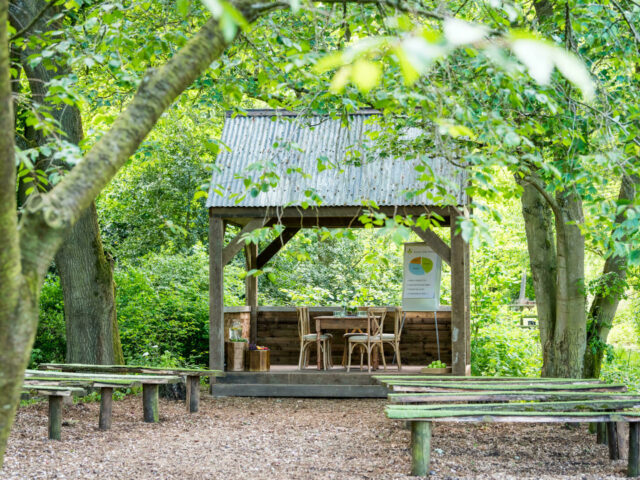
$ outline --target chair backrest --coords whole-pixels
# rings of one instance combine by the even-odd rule
[[[374,307],[367,310],[367,314],[371,321],[371,329],[370,336],[375,336],[383,334],[384,321],[386,316],[387,310],[385,307]]]
[[[296,307],[298,319],[298,332],[301,339],[306,335],[310,334],[310,320],[309,311],[308,307]]]
[[[405,318],[404,313],[402,307],[395,307],[394,332],[395,337],[399,342],[404,325]]]

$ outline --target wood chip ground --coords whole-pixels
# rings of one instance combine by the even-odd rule
[[[20,408],[11,434],[0,478],[5,479],[309,479],[410,479],[409,433],[401,422],[386,420],[383,411],[385,400],[266,399],[254,398],[214,399],[203,393],[200,413],[188,414],[182,402],[160,400],[160,424],[143,424],[141,398],[131,396],[114,404],[112,431],[98,431],[98,402],[65,406],[62,442],[47,441],[47,403]],[[502,479],[601,479],[624,478],[626,465],[624,461],[609,462],[606,446],[595,445],[595,436],[588,433],[586,426],[542,425],[439,425],[434,428],[431,479],[481,478]]]

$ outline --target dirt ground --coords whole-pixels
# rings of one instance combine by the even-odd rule
[[[203,393],[200,413],[188,415],[182,403],[161,400],[159,424],[143,424],[141,398],[132,396],[114,404],[113,429],[105,433],[97,430],[99,403],[79,404],[65,407],[62,442],[47,441],[47,407],[44,403],[21,408],[11,435],[0,479],[373,479],[410,479],[409,432],[402,423],[388,420],[383,415],[384,400],[248,399],[236,398],[214,399]],[[568,428],[563,425],[452,425],[438,424],[433,431],[431,479],[483,478],[501,479],[544,478],[599,479],[624,478],[626,465],[623,461],[609,462],[606,447],[595,443],[585,426]]]

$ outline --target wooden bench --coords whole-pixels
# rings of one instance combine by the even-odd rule
[[[391,418],[409,420],[412,427],[412,440],[424,444],[424,440],[414,439],[414,435],[430,435],[432,421],[455,421],[574,422],[605,422],[610,439],[609,444],[610,459],[619,459],[617,422],[630,421],[629,473],[637,476],[637,422],[619,415],[638,416],[638,412],[624,412],[624,408],[640,408],[640,396],[625,394],[626,386],[619,384],[609,385],[594,379],[549,379],[516,377],[510,378],[479,377],[387,376],[381,375],[373,377],[394,391],[387,396],[392,404],[387,406],[387,415]],[[424,451],[419,448],[414,463],[424,463]],[[428,457],[425,465],[416,466],[416,471],[428,468]]]
[[[129,365],[96,365],[74,364],[47,363],[38,365],[39,370],[53,370],[67,372],[83,373],[118,374],[139,374],[173,376],[179,376],[184,378],[186,389],[186,405],[187,411],[194,413],[199,410],[200,382],[200,377],[206,376],[210,377],[212,385],[217,377],[224,376],[224,372],[217,370],[213,370],[182,368],[175,368],[153,367]]]
[[[56,371],[34,370],[26,370],[24,382],[28,384],[81,386],[100,389],[101,399],[99,429],[108,430],[111,426],[113,388],[130,388],[142,385],[143,391],[143,417],[145,422],[153,423],[159,421],[158,404],[158,385],[163,384],[170,384],[182,382],[182,377],[178,376],[152,375],[118,375],[73,373]]]
[[[31,395],[45,396],[48,397],[48,408],[49,412],[48,421],[48,438],[54,440],[61,440],[62,412],[62,405],[63,397],[82,396],[86,394],[84,389],[75,387],[51,385],[23,385],[22,392]]]
[[[534,404],[506,404],[460,405],[461,408],[450,408],[454,405],[438,406],[392,405],[386,407],[387,418],[409,421],[411,425],[411,446],[412,464],[411,475],[424,476],[429,472],[432,422],[476,422],[549,423],[563,423],[606,422],[610,424],[623,421],[629,423],[629,450],[627,475],[631,477],[638,476],[639,472],[640,411],[579,411],[585,402],[578,402],[579,406],[546,405],[557,402],[546,402]],[[558,411],[547,411],[546,408],[558,408]]]

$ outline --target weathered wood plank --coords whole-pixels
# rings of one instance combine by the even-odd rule
[[[411,445],[412,463],[411,476],[425,476],[429,473],[431,444],[431,422],[417,421],[411,422]]]
[[[219,370],[213,370],[186,368],[175,368],[153,367],[138,365],[100,365],[78,364],[50,363],[45,363],[38,366],[38,370],[59,370],[65,372],[83,373],[84,372],[96,373],[133,374],[143,374],[160,375],[177,376],[175,375],[192,376],[196,375],[203,376],[224,376],[223,372]]]
[[[427,414],[432,411],[444,410],[453,411],[467,411],[471,409],[475,411],[534,411],[559,412],[582,411],[586,412],[593,411],[615,411],[623,409],[636,408],[640,408],[640,396],[634,397],[622,400],[594,400],[562,401],[542,402],[532,401],[524,403],[503,403],[463,404],[408,405],[393,404],[388,406],[389,411],[401,411],[405,410],[414,412],[419,411]]]
[[[416,403],[420,404],[450,402],[523,401],[551,401],[606,400],[623,400],[627,399],[629,394],[610,392],[543,392],[521,391],[511,392],[507,391],[495,392],[488,391],[484,392],[478,392],[427,393],[393,393],[388,395],[389,401],[398,404]]]
[[[426,392],[469,391],[487,391],[491,392],[508,391],[575,391],[604,392],[623,392],[627,391],[626,386],[621,384],[611,384],[607,385],[599,384],[565,384],[558,385],[548,384],[538,385],[534,383],[529,385],[515,384],[483,384],[461,383],[451,382],[447,383],[427,382],[399,382],[399,384],[390,381],[386,384],[391,386],[394,392]]]
[[[432,229],[423,230],[419,227],[413,225],[412,229],[425,243],[449,265],[451,265],[451,249]]]
[[[61,385],[37,385],[24,383],[22,388],[23,392],[43,396],[50,396],[50,395],[67,397],[68,396],[83,396],[87,394],[84,389],[77,387]]]
[[[418,409],[415,411],[399,409],[386,409],[388,418],[415,421],[450,422],[479,422],[544,423],[586,423],[591,421],[612,422],[624,421],[629,422],[640,422],[640,411],[610,412],[559,412],[555,413],[545,412],[499,411],[494,411],[490,413],[473,409],[474,405],[469,405],[469,410],[435,410],[423,412]]]
[[[163,384],[179,383],[183,379],[179,376],[155,375],[131,375],[109,374],[99,374],[81,373],[39,370],[26,370],[25,375],[25,380],[29,380],[31,377],[40,378],[54,378],[62,380],[85,380],[95,382],[105,381],[106,382],[115,381]]]
[[[603,382],[597,379],[583,379],[561,378],[525,377],[499,377],[477,376],[470,376],[462,377],[458,376],[408,375],[375,375],[373,378],[385,384],[387,380],[398,381],[414,381],[439,382],[443,381],[447,382],[451,381],[458,382],[502,382],[506,383],[519,382],[556,383],[579,384],[598,384]]]

